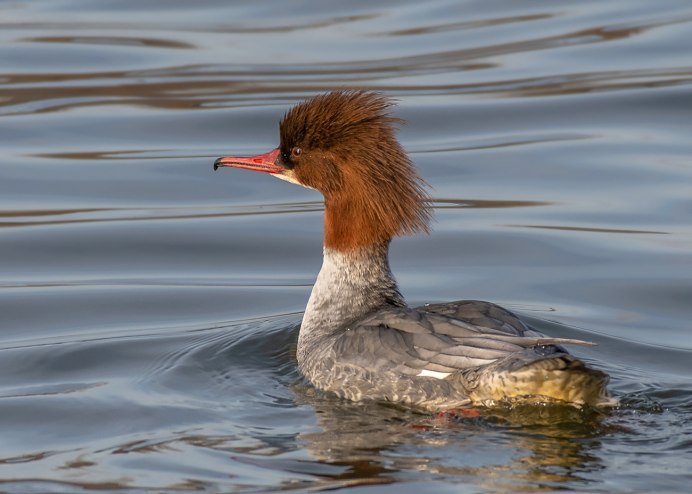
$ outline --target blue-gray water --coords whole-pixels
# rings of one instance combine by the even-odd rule
[[[384,493],[545,491],[622,492],[682,492],[688,490],[692,468],[692,4],[688,0],[534,1],[292,2],[17,0],[0,2],[0,490],[10,492],[147,491],[271,492],[351,488],[352,492]],[[290,105],[317,92],[344,87],[377,88],[398,99],[397,115],[408,120],[399,137],[434,191],[436,220],[432,236],[398,239],[392,247],[392,265],[411,304],[470,298],[494,301],[517,311],[546,333],[596,341],[598,346],[575,352],[612,376],[611,390],[622,406],[605,414],[559,409],[499,410],[451,421],[382,406],[345,403],[320,395],[299,382],[293,351],[302,311],[321,261],[322,207],[320,195],[256,173],[211,169],[219,155],[266,152],[278,143],[277,122]]]

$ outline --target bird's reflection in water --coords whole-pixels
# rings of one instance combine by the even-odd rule
[[[531,491],[582,486],[589,483],[589,473],[602,469],[599,439],[607,430],[605,416],[597,411],[581,410],[568,406],[525,406],[478,410],[466,415],[433,415],[376,403],[351,403],[323,395],[306,386],[296,385],[294,389],[299,403],[308,404],[315,409],[320,431],[300,434],[298,439],[318,462],[345,467],[336,475],[328,475],[325,482],[342,484],[362,484],[443,479],[473,482],[493,491]]]

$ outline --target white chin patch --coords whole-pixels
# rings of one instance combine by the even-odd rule
[[[273,174],[273,176],[282,180],[310,189],[315,190],[314,188],[307,186],[303,184],[297,180],[292,170],[287,170],[282,173]]]
[[[424,369],[418,374],[418,376],[423,377],[433,377],[439,379],[443,379],[450,375],[451,373],[440,372]]]

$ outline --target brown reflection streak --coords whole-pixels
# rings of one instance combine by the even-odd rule
[[[88,209],[78,209],[56,210],[28,210],[6,211],[0,211],[0,217],[24,217],[47,216],[63,215],[81,213],[88,213],[106,211],[111,211],[110,209],[102,208],[92,208]]]
[[[177,41],[151,38],[136,38],[108,36],[76,36],[72,37],[64,36],[57,36],[53,37],[38,37],[24,38],[17,41],[24,42],[49,43],[68,43],[98,45],[135,46],[142,46],[163,48],[184,49],[193,49],[196,47],[191,44]]]
[[[445,68],[451,68],[455,66],[454,61],[473,59],[514,53],[535,51],[569,45],[570,46],[590,44],[599,42],[620,40],[644,32],[649,29],[676,22],[668,23],[653,23],[648,25],[616,28],[611,26],[604,26],[566,33],[561,35],[532,39],[524,41],[483,46],[476,48],[465,49],[442,52],[435,54],[427,54],[398,58],[397,64],[411,65],[431,67],[438,66],[442,61]]]
[[[241,33],[285,33],[310,29],[316,29],[330,27],[340,24],[369,20],[378,17],[373,14],[356,15],[335,17],[322,20],[317,20],[301,24],[298,22],[284,25],[266,26],[252,26],[242,25],[220,26],[216,28],[204,29],[203,32],[219,32],[224,33],[228,32]]]
[[[7,398],[30,397],[41,396],[62,395],[87,391],[94,388],[106,385],[108,383],[102,382],[94,382],[96,383],[82,384],[75,384],[71,386],[42,386],[37,386],[33,388],[19,390],[14,393],[9,394],[1,394],[0,398]]]
[[[164,451],[178,451],[174,444],[175,441],[163,441],[155,443],[145,440],[136,440],[122,445],[113,450],[113,454],[144,453],[152,453]]]
[[[519,16],[495,18],[493,19],[483,19],[472,21],[466,21],[430,26],[426,26],[408,29],[393,31],[384,34],[394,36],[407,36],[446,32],[459,30],[493,26],[522,22],[549,19],[555,17],[556,14],[548,13],[543,14],[523,15]]]
[[[477,208],[483,209],[500,208],[527,207],[546,206],[554,203],[540,201],[496,200],[461,199],[437,199],[433,202],[436,202],[435,209]]]
[[[43,452],[31,453],[19,456],[13,457],[4,458],[0,458],[0,464],[6,465],[6,464],[29,463],[27,462],[39,461],[47,458],[57,453],[54,452],[45,451]]]
[[[230,211],[215,213],[183,214],[172,214],[166,215],[167,208],[153,208],[156,211],[162,211],[163,215],[131,216],[124,216],[113,218],[94,218],[36,221],[23,222],[19,221],[13,222],[0,222],[0,228],[27,227],[73,224],[148,221],[159,221],[203,219],[239,216],[247,216],[302,213],[307,212],[318,212],[323,210],[323,203],[310,202],[304,203],[279,204],[248,207],[235,207]],[[93,212],[101,212],[142,211],[135,209],[109,209],[60,210],[54,211],[49,210],[43,211],[22,211],[0,212],[0,216],[17,217],[31,217],[63,215]],[[152,208],[147,208],[146,211],[152,211]],[[182,208],[174,208],[178,211]]]
[[[96,462],[87,460],[80,458],[74,460],[68,461],[63,465],[57,468],[64,470],[77,469],[81,469],[98,466]]]
[[[163,155],[149,156],[140,156],[144,153],[154,153],[164,151],[157,149],[147,149],[143,150],[102,151],[71,152],[51,153],[42,153],[30,154],[26,156],[57,159],[80,160],[134,160],[157,159],[167,159],[180,158],[180,156],[167,156]],[[185,158],[200,157],[202,156],[185,156]]]
[[[444,153],[477,150],[502,148],[554,142],[561,142],[573,140],[581,140],[593,138],[593,136],[582,134],[554,134],[549,136],[543,136],[539,138],[534,138],[518,139],[510,141],[497,142],[491,142],[484,144],[479,144],[463,146],[444,147],[440,146],[428,149],[419,149],[409,154],[424,153],[428,154],[435,153]]]
[[[509,227],[529,228],[538,229],[554,230],[583,232],[604,233],[633,234],[645,234],[666,235],[670,234],[669,232],[640,230],[618,229],[583,227],[557,226],[553,225],[503,225]]]

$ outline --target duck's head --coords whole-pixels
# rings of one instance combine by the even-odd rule
[[[251,157],[220,157],[214,164],[214,168],[226,166],[265,172],[287,181],[320,191],[325,199],[325,246],[343,251],[370,245],[386,244],[394,236],[428,230],[430,214],[426,206],[427,196],[424,183],[395,136],[395,125],[399,120],[389,115],[391,101],[382,94],[368,91],[342,90],[316,96],[298,104],[287,112],[280,124],[280,146],[267,153]]]

